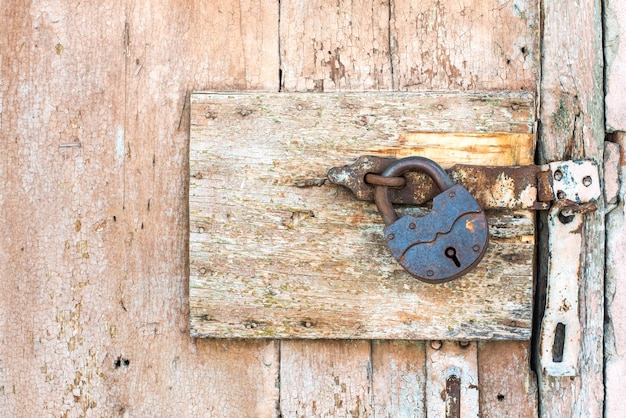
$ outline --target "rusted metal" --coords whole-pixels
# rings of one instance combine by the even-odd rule
[[[425,404],[427,409],[424,415],[430,417],[481,417],[479,403],[479,385],[477,346],[476,342],[469,342],[466,347],[461,347],[456,342],[444,341],[433,348],[427,344],[426,351],[426,359],[428,366],[426,373]]]
[[[380,178],[395,178],[410,171],[415,172],[421,172],[426,175],[436,185],[439,194],[454,185],[443,169],[431,160],[421,157],[411,157],[400,160],[393,160],[394,162],[384,170]],[[386,225],[389,225],[397,220],[397,216],[391,205],[391,201],[389,198],[389,190],[387,185],[383,184],[376,187],[374,195],[374,199]]]
[[[537,174],[538,193],[538,200],[544,202],[548,202],[552,200],[554,195],[554,191],[552,187],[552,173],[549,171],[544,171]]]
[[[461,418],[461,382],[460,377],[455,374],[451,374],[446,380],[445,399],[445,418]]]
[[[395,177],[410,171],[422,171],[428,174],[441,192],[434,197],[432,210],[424,216],[418,217],[407,215],[398,218],[389,200],[387,186],[376,186],[375,202],[387,226],[384,230],[385,238],[393,256],[411,275],[427,283],[444,283],[459,277],[468,272],[479,263],[486,251],[488,243],[488,227],[485,213],[468,191],[459,184],[455,184],[447,175],[443,169],[431,160],[421,157],[410,157],[398,161],[390,166],[382,173],[382,177]]]
[[[583,185],[587,194],[600,184],[597,178],[597,167],[594,162],[583,160],[570,162],[557,162],[542,166],[536,165],[507,167],[489,166],[456,165],[446,170],[452,180],[463,185],[484,209],[517,209],[546,210],[551,206],[551,202],[568,198],[575,201],[579,198],[571,195],[578,185]],[[380,179],[374,176],[381,173],[397,160],[392,158],[385,158],[373,156],[360,156],[354,164],[341,167],[334,167],[328,173],[328,178],[331,183],[344,186],[351,190],[358,200],[374,200],[374,186]],[[403,187],[399,185],[402,180],[393,180],[393,187],[402,187],[389,189],[388,193],[390,203],[420,205],[432,199],[440,191],[427,174],[419,172],[404,173],[407,184]],[[558,181],[553,174],[557,169],[561,173]],[[583,177],[572,177],[572,172]]]
[[[384,177],[380,175],[372,173],[365,174],[365,179],[366,183],[375,186],[398,187],[404,187],[406,184],[406,178],[402,177]]]

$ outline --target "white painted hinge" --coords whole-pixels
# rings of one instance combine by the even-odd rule
[[[583,242],[582,235],[584,214],[597,209],[596,201],[602,196],[602,188],[597,164],[591,160],[558,162],[548,164],[556,199],[549,210],[548,217],[548,245],[549,257],[547,273],[546,305],[541,325],[540,340],[540,363],[544,374],[551,376],[574,376],[578,374],[578,360],[581,341],[581,326],[579,316],[579,284]]]

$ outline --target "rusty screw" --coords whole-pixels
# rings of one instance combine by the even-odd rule
[[[561,170],[556,170],[554,173],[554,179],[558,181],[561,181],[563,177],[563,174]]]
[[[557,193],[557,198],[560,200],[565,199],[567,195],[566,194],[564,191],[560,190]]]
[[[438,340],[432,340],[430,343],[431,348],[437,350],[441,349],[442,345],[442,341]]]

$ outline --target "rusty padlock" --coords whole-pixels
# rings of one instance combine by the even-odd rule
[[[409,171],[422,171],[431,177],[441,192],[434,197],[431,211],[421,218],[410,215],[398,217],[390,202],[388,194],[388,186],[377,185],[375,192],[376,205],[386,225],[384,232],[387,243],[394,257],[410,274],[427,283],[442,283],[450,281],[466,273],[476,266],[485,254],[488,244],[488,228],[486,216],[482,208],[463,186],[454,183],[437,163],[424,157],[409,157],[396,161],[382,173],[382,177],[397,177]]]

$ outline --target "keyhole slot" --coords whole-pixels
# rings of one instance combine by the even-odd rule
[[[445,249],[445,256],[451,259],[457,267],[458,267],[462,266],[456,254],[456,249],[453,247],[449,247]]]

